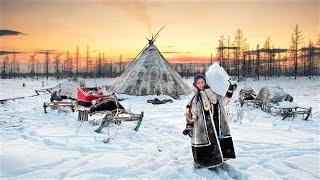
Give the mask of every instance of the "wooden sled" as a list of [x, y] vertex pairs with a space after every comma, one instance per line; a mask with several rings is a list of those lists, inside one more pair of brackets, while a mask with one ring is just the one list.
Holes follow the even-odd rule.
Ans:
[[[277, 111], [274, 113], [279, 114], [283, 117], [282, 120], [287, 119], [285, 118], [292, 117], [292, 118], [296, 117], [296, 115], [302, 114], [302, 119], [304, 120], [308, 120], [308, 119], [312, 114], [312, 107], [307, 108], [303, 107], [296, 106], [290, 107], [284, 107], [274, 106], [274, 105], [270, 107], [270, 111]], [[274, 110], [271, 110], [272, 109]]]
[[238, 99], [240, 103], [241, 107], [245, 104], [250, 105], [248, 104], [253, 104], [255, 106], [261, 107], [261, 103], [260, 101], [256, 99], [256, 95], [257, 96], [253, 90], [251, 89], [245, 90], [247, 89], [241, 89], [239, 93], [239, 99]]
[[49, 107], [53, 110], [61, 109], [67, 107], [69, 107], [73, 113], [74, 111], [75, 113], [75, 108], [76, 104], [74, 102], [70, 101], [56, 101], [52, 102], [49, 103], [47, 102], [44, 102], [43, 106], [44, 110], [44, 113], [47, 113], [47, 108]]
[[52, 89], [54, 88], [44, 88], [46, 89], [41, 89], [35, 90], [36, 94], [39, 95], [42, 93], [44, 94], [48, 93], [52, 93]]
[[104, 127], [108, 127], [111, 124], [115, 124], [119, 125], [123, 122], [137, 121], [137, 123], [134, 129], [136, 131], [138, 131], [142, 123], [143, 115], [144, 117], [144, 112], [141, 112], [141, 114], [135, 114], [127, 111], [123, 109], [115, 109], [117, 110], [109, 111], [98, 111], [91, 113], [90, 114], [88, 110], [79, 110], [78, 119], [80, 121], [88, 121], [88, 117], [94, 114], [103, 114], [104, 116], [99, 127], [98, 128], [95, 132], [100, 133]]
[[248, 88], [247, 90], [243, 89], [240, 91], [239, 96], [239, 100], [241, 107], [245, 104], [252, 104], [257, 107], [259, 107], [264, 111], [268, 113], [276, 115], [280, 115], [284, 118], [281, 119], [283, 120], [289, 117], [296, 117], [296, 115], [302, 114], [302, 119], [307, 120], [312, 114], [312, 107], [307, 108], [303, 107], [300, 107], [294, 103], [289, 101], [284, 101], [273, 103], [275, 102], [270, 102], [270, 99], [259, 100], [256, 95], [252, 89]]

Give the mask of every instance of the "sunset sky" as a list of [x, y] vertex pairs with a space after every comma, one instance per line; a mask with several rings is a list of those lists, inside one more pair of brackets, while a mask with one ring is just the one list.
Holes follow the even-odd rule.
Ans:
[[90, 46], [91, 56], [96, 56], [98, 52], [104, 52], [106, 57], [110, 59], [118, 59], [121, 53], [123, 59], [133, 58], [147, 43], [146, 38], [161, 28], [165, 26], [156, 42], [157, 47], [163, 52], [165, 57], [172, 59], [200, 59], [209, 58], [212, 52], [215, 56], [220, 35], [229, 36], [233, 40], [236, 29], [241, 28], [248, 39], [249, 46], [253, 48], [258, 44], [263, 44], [269, 35], [273, 44], [277, 47], [288, 48], [293, 27], [297, 23], [302, 31], [306, 43], [310, 40], [316, 40], [320, 32], [320, 5], [319, 0], [187, 0], [0, 0], [0, 29], [7, 29], [22, 32], [22, 35], [8, 36], [0, 36], [0, 51], [20, 51], [29, 52], [46, 49], [62, 51], [64, 52], [68, 50], [75, 52], [76, 46], [80, 48], [81, 56], [85, 56], [86, 46]]

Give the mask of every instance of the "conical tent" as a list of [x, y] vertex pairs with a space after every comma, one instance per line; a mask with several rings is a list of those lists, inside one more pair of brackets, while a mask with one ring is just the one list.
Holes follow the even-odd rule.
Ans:
[[183, 81], [181, 77], [171, 66], [168, 62], [162, 55], [159, 51], [157, 47], [152, 43], [154, 42], [151, 38], [147, 47], [143, 49], [141, 55], [131, 63], [128, 67], [113, 83], [109, 89], [119, 93], [140, 96], [157, 94], [158, 95], [162, 94], [172, 96], [170, 97], [176, 98], [180, 95], [186, 95], [191, 93], [190, 87]]

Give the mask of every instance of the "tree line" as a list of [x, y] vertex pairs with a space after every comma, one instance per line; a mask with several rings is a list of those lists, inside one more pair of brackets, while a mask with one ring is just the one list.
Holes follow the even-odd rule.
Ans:
[[12, 56], [11, 60], [8, 55], [5, 56], [2, 62], [1, 78], [7, 78], [28, 77], [33, 78], [46, 77], [47, 79], [50, 77], [54, 77], [58, 79], [74, 77], [115, 77], [121, 74], [124, 70], [126, 63], [122, 62], [120, 55], [120, 61], [115, 63], [106, 59], [104, 53], [99, 53], [98, 57], [90, 57], [89, 45], [87, 48], [86, 57], [81, 58], [80, 55], [79, 47], [76, 48], [75, 53], [71, 53], [70, 51], [63, 52], [59, 52], [50, 50], [37, 51], [30, 55], [27, 63], [27, 69], [24, 71], [21, 70], [21, 64], [16, 59], [16, 55], [20, 52], [11, 52]]
[[284, 76], [294, 76], [295, 78], [298, 76], [307, 76], [311, 77], [319, 74], [320, 64], [320, 34], [316, 42], [309, 40], [307, 44], [303, 44], [304, 37], [298, 25], [295, 25], [291, 35], [290, 48], [283, 48], [277, 47], [273, 44], [270, 36], [268, 36], [263, 44], [257, 44], [255, 48], [250, 49], [245, 36], [242, 30], [238, 29], [235, 34], [234, 40], [230, 42], [230, 35], [226, 40], [224, 36], [221, 36], [219, 40], [219, 45], [217, 49], [218, 58], [220, 65], [224, 67], [230, 75], [237, 77], [238, 82], [243, 78], [253, 77], [259, 80], [262, 77], [266, 79], [267, 77]]

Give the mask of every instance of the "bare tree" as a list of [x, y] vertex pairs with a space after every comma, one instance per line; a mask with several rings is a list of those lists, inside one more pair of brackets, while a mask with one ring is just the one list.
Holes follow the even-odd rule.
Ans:
[[104, 52], [102, 54], [102, 76], [105, 77], [106, 73], [106, 62]]
[[314, 75], [314, 70], [313, 72], [314, 66], [314, 56], [315, 48], [312, 41], [310, 39], [308, 49], [308, 68], [307, 73], [310, 78]]
[[12, 59], [13, 63], [13, 75], [14, 77], [18, 77], [20, 73], [20, 61], [18, 61], [16, 55], [17, 53], [14, 49], [13, 54], [13, 61]]
[[[277, 69], [278, 67], [277, 75], [278, 77], [282, 74], [281, 61], [282, 60], [281, 53], [278, 53], [278, 58], [277, 56], [278, 62], [277, 67], [278, 65]], [[278, 49], [280, 49], [279, 47]]]
[[49, 60], [50, 62], [49, 57], [49, 52], [47, 49], [45, 52], [45, 60], [44, 69], [45, 67], [44, 72], [46, 76], [47, 81], [48, 80], [49, 72]]
[[10, 72], [11, 70], [11, 76], [15, 78], [16, 76], [17, 71], [16, 73], [17, 65], [16, 54], [15, 49], [12, 55], [11, 68]]
[[40, 78], [39, 77], [40, 72], [40, 68], [41, 64], [40, 64], [39, 60], [36, 60], [36, 79]]
[[72, 57], [69, 52], [69, 51], [68, 49], [66, 56], [66, 61], [65, 59], [66, 67], [66, 73], [67, 77], [72, 77], [73, 72], [73, 68], [72, 63], [73, 65]]
[[320, 32], [318, 35], [318, 38], [316, 43], [315, 52], [316, 50], [315, 55], [316, 60], [314, 61], [313, 68], [313, 72], [316, 74], [320, 73], [318, 72], [318, 68], [320, 64], [319, 60], [320, 62]]
[[101, 73], [102, 68], [101, 55], [101, 54], [100, 52], [98, 58], [96, 58], [96, 75], [97, 77], [101, 77], [102, 75], [102, 71]]
[[271, 43], [270, 37], [268, 35], [268, 37], [264, 44], [264, 51], [266, 52], [267, 56], [267, 68], [268, 76], [271, 77], [271, 73], [272, 59]]
[[240, 81], [240, 57], [243, 57], [243, 53], [246, 49], [246, 42], [247, 38], [245, 38], [242, 30], [240, 29], [239, 28], [236, 32], [234, 43], [234, 47], [235, 45], [237, 48], [235, 52], [235, 57], [237, 70], [238, 82]]
[[36, 63], [35, 60], [36, 62], [35, 58], [36, 54], [35, 52], [34, 54], [30, 56], [29, 62], [30, 68], [30, 75], [33, 79], [35, 75], [35, 67]]
[[259, 80], [260, 74], [260, 50], [259, 45], [258, 43], [256, 50], [256, 64], [255, 73], [257, 77], [258, 81]]
[[228, 66], [227, 64], [227, 70], [230, 75], [231, 69], [230, 65], [231, 67], [230, 62], [230, 47], [229, 49], [230, 45], [230, 36], [228, 36], [227, 45], [227, 62]]
[[246, 48], [247, 48], [243, 53], [242, 66], [241, 70], [242, 68], [242, 75], [243, 77], [247, 77], [248, 72], [248, 68], [247, 70], [249, 62], [247, 62], [247, 59], [249, 55], [249, 46], [247, 43]]
[[[251, 77], [252, 75], [252, 71], [254, 60], [252, 57], [252, 53], [247, 53], [247, 58], [246, 69], [246, 73], [248, 77]], [[250, 52], [249, 42], [247, 45], [247, 51]]]
[[79, 73], [79, 48], [77, 45], [76, 52], [76, 58], [75, 56], [76, 64], [76, 73], [75, 71], [77, 77]]
[[60, 73], [59, 69], [60, 61], [60, 57], [62, 54], [63, 53], [59, 53], [53, 58], [55, 59], [54, 64], [55, 62], [55, 72], [57, 80], [58, 80], [60, 76], [59, 75]]
[[119, 73], [120, 75], [123, 71], [123, 66], [122, 68], [123, 64], [122, 59], [122, 55], [120, 55], [119, 60], [119, 66], [120, 72]]
[[7, 78], [7, 72], [6, 74], [7, 69], [7, 65], [9, 60], [9, 58], [10, 57], [6, 56], [5, 57], [3, 60], [3, 65], [2, 69], [1, 76], [3, 79]]
[[113, 70], [114, 72], [113, 65], [113, 64], [111, 60], [110, 61], [109, 69], [110, 73], [110, 77], [114, 77], [114, 73]]
[[86, 72], [87, 76], [89, 73], [89, 65], [91, 62], [91, 60], [89, 60], [89, 47], [87, 44], [87, 48], [86, 59]]
[[297, 23], [293, 29], [293, 33], [291, 37], [291, 41], [292, 45], [291, 44], [291, 49], [293, 53], [294, 63], [294, 72], [295, 80], [297, 76], [298, 64], [298, 55], [299, 47], [302, 42], [303, 38], [302, 31], [299, 30], [299, 25], [298, 27]]
[[220, 66], [225, 67], [224, 58], [224, 50], [225, 46], [224, 43], [225, 39], [223, 35], [221, 37], [220, 35], [219, 44], [218, 52], [219, 56]]

